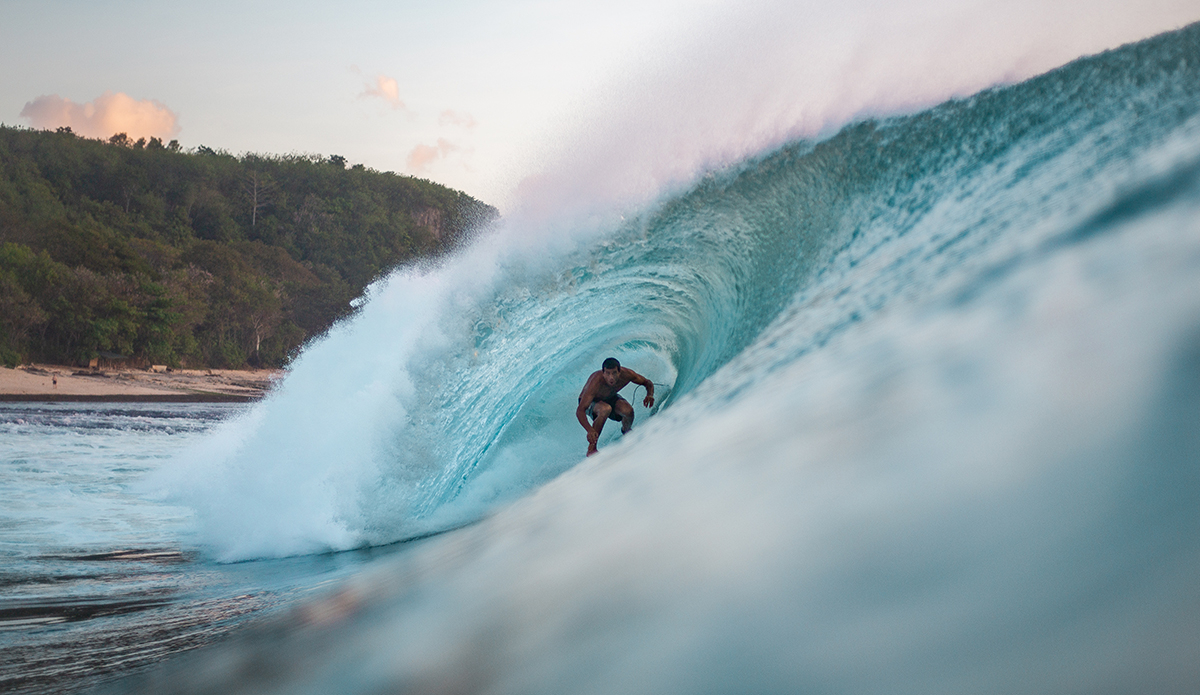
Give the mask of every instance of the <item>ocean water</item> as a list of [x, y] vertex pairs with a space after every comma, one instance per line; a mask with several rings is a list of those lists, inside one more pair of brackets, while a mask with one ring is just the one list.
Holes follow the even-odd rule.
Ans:
[[176, 653], [212, 642], [234, 630], [247, 616], [267, 614], [389, 552], [387, 548], [237, 565], [215, 563], [197, 549], [191, 510], [149, 500], [133, 491], [136, 481], [202, 436], [217, 422], [235, 416], [245, 406], [222, 404], [132, 404], [0, 403], [0, 691], [19, 693], [69, 693]]
[[[99, 531], [91, 554], [132, 547], [164, 552], [189, 568], [163, 580], [173, 592], [200, 576], [201, 595], [226, 606], [242, 594], [262, 597], [231, 630], [203, 632], [212, 645], [108, 685], [107, 692], [254, 693], [795, 693], [1194, 693], [1200, 685], [1200, 172], [1200, 24], [908, 115], [854, 121], [827, 137], [788, 140], [664, 190], [650, 202], [573, 216], [516, 216], [440, 266], [403, 269], [373, 286], [354, 317], [308, 348], [270, 398], [250, 409], [187, 414], [184, 434], [146, 434], [150, 453], [134, 475], [103, 473], [128, 508], [155, 520]], [[584, 379], [609, 354], [660, 384], [653, 411], [630, 386], [638, 423], [628, 437], [606, 427], [599, 456], [584, 460], [585, 437], [572, 412]], [[43, 534], [49, 547], [69, 545], [35, 523], [4, 537]], [[29, 624], [15, 633], [34, 642], [53, 626]], [[174, 609], [198, 625], [208, 618], [179, 600]], [[141, 557], [133, 583], [153, 582]], [[15, 555], [32, 567], [36, 541]], [[61, 494], [27, 489], [22, 500]]]

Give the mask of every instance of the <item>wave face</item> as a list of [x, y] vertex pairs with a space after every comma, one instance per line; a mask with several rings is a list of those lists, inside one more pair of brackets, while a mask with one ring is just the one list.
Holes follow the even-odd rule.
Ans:
[[[858, 123], [821, 142], [795, 142], [699, 180], [693, 187], [626, 218], [494, 233], [440, 268], [402, 271], [375, 287], [358, 315], [304, 354], [278, 393], [155, 482], [197, 508], [214, 551], [234, 559], [381, 543], [434, 533], [498, 512], [476, 525], [436, 539], [332, 597], [318, 629], [298, 617], [290, 639], [274, 633], [237, 653], [274, 664], [211, 686], [214, 692], [410, 692], [445, 687], [456, 692], [1193, 692], [1200, 681], [1197, 573], [1200, 568], [1200, 143], [1200, 30], [1200, 25], [1073, 63], [1041, 77], [904, 117]], [[638, 408], [638, 427], [622, 441], [608, 428], [598, 457], [584, 461], [585, 437], [572, 415], [582, 381], [609, 354], [661, 384], [656, 413]]]
[[1025, 266], [1037, 246], [1074, 232], [1124, 189], [1141, 184], [1189, 150], [1169, 139], [1191, 126], [1189, 42], [1181, 36], [1164, 47], [1130, 49], [1073, 65], [1015, 88], [988, 92], [911, 117], [860, 123], [817, 145], [801, 141], [704, 178], [693, 188], [626, 219], [564, 227], [505, 229], [442, 269], [401, 271], [373, 288], [361, 312], [303, 355], [276, 396], [202, 447], [158, 484], [199, 510], [213, 547], [230, 560], [386, 543], [432, 533], [478, 518], [496, 505], [525, 493], [578, 463], [582, 432], [571, 415], [582, 381], [609, 353], [660, 384], [660, 408], [669, 408], [737, 356], [739, 360], [688, 409], [713, 407], [706, 399], [729, 399], [755, 384], [745, 365], [792, 363], [884, 309], [945, 301], [945, 292], [965, 292], [1001, 270]]

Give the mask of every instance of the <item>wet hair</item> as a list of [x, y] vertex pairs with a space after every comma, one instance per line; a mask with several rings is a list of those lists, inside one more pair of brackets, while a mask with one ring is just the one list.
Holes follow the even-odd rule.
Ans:
[[608, 357], [603, 361], [602, 365], [602, 369], [606, 370], [609, 369], [620, 368], [620, 363], [616, 358], [612, 357]]

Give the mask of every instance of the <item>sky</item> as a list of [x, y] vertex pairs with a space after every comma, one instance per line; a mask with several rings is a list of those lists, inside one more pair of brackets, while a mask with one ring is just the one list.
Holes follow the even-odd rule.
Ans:
[[[436, 2], [235, 2], [171, 3], [122, 0], [102, 3], [64, 0], [5, 3], [0, 30], [0, 60], [10, 67], [0, 85], [0, 122], [45, 128], [53, 118], [89, 124], [106, 132], [118, 125], [179, 142], [186, 148], [204, 145], [234, 152], [337, 154], [376, 169], [417, 175], [460, 188], [486, 200], [505, 196], [511, 169], [521, 166], [529, 146], [564, 116], [564, 109], [610, 76], [644, 44], [660, 39], [685, 22], [698, 21], [721, 4], [678, 0], [582, 2], [443, 0]], [[135, 103], [160, 113], [133, 117]]]
[[[574, 195], [580, 186], [649, 187], [708, 163], [741, 156], [789, 137], [817, 136], [862, 114], [898, 112], [1035, 74], [1078, 56], [1200, 20], [1200, 5], [1193, 0], [1063, 0], [1053, 3], [1018, 0], [846, 0], [837, 4], [810, 1], [622, 0], [591, 2], [444, 0], [437, 2], [347, 0], [338, 3], [210, 0], [203, 3], [158, 1], [4, 0], [0, 33], [0, 123], [41, 128], [69, 125], [80, 134], [106, 137], [117, 131], [239, 153], [343, 155], [349, 162], [438, 181], [506, 209], [528, 184], [572, 159], [585, 161], [559, 195]], [[586, 165], [620, 158], [620, 166]]]

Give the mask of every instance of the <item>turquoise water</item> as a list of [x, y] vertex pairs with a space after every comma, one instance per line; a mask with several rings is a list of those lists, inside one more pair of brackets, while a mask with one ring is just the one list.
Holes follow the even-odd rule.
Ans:
[[135, 492], [137, 481], [207, 433], [217, 422], [236, 416], [245, 406], [220, 404], [130, 404], [0, 403], [0, 647], [0, 691], [26, 693], [67, 693], [160, 660], [169, 655], [211, 643], [230, 633], [250, 615], [266, 615], [394, 550], [390, 548], [235, 565], [221, 565], [204, 556], [195, 543], [193, 513], [189, 509], [149, 500]]
[[[1200, 514], [1200, 25], [908, 116], [858, 122], [823, 140], [790, 142], [705, 175], [641, 208], [600, 215], [512, 219], [439, 267], [402, 270], [373, 287], [358, 313], [304, 353], [271, 399], [196, 436], [129, 487], [144, 503], [187, 511], [186, 547], [210, 567], [250, 566], [440, 534], [361, 569], [313, 602], [301, 602], [235, 640], [113, 686], [115, 692], [400, 692], [579, 693], [820, 692], [956, 693], [1193, 692], [1200, 683]], [[652, 412], [629, 390], [639, 423], [629, 437], [608, 431], [593, 459], [573, 412], [582, 381], [609, 354], [662, 385]]]

